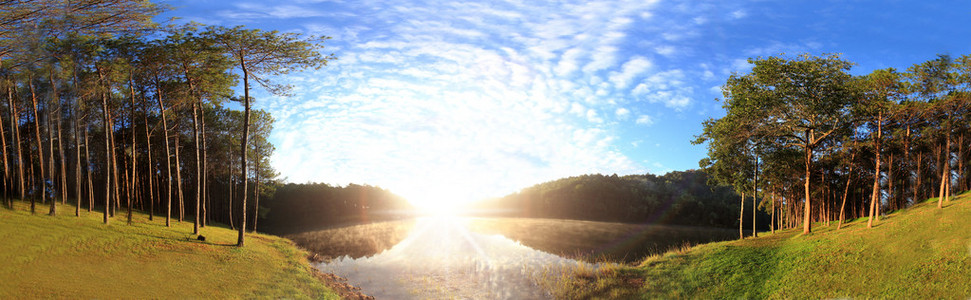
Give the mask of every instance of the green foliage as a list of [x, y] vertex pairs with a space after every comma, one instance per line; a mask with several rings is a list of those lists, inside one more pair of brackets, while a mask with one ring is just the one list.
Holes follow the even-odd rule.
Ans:
[[318, 69], [326, 65], [328, 61], [336, 59], [333, 54], [323, 55], [319, 52], [324, 47], [322, 43], [331, 38], [324, 36], [310, 36], [304, 37], [297, 33], [281, 33], [277, 31], [265, 31], [258, 29], [245, 29], [243, 25], [230, 28], [218, 26], [211, 26], [206, 29], [205, 35], [217, 42], [226, 54], [234, 61], [244, 74], [254, 80], [273, 94], [282, 95], [289, 95], [291, 86], [276, 83], [270, 78], [288, 74], [292, 71], [308, 68]]
[[337, 299], [336, 295], [313, 276], [304, 251], [298, 249], [288, 240], [274, 236], [254, 234], [246, 248], [227, 247], [235, 242], [235, 233], [215, 223], [203, 230], [207, 242], [198, 241], [188, 234], [191, 230], [191, 223], [177, 223], [169, 228], [157, 221], [149, 222], [145, 214], [135, 212], [133, 224], [103, 225], [98, 213], [83, 213], [80, 218], [63, 214], [56, 217], [29, 215], [21, 201], [15, 201], [14, 209], [0, 209], [0, 234], [5, 240], [0, 245], [0, 257], [5, 263], [0, 265], [0, 298], [140, 298], [250, 298]]

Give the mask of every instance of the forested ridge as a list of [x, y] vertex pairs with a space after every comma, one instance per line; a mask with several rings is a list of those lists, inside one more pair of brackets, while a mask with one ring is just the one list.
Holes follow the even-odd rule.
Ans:
[[268, 223], [263, 228], [268, 232], [279, 235], [303, 232], [337, 226], [399, 219], [413, 216], [414, 208], [408, 201], [390, 191], [376, 186], [352, 184], [344, 186], [331, 185], [323, 183], [310, 183], [300, 184], [289, 183], [275, 186], [271, 200], [266, 202], [261, 221]]
[[[169, 7], [147, 1], [125, 0], [66, 1], [56, 0], [14, 0], [0, 2], [0, 136], [3, 175], [1, 188], [5, 206], [12, 209], [14, 198], [29, 201], [32, 214], [44, 207], [46, 214], [103, 213], [104, 224], [121, 212], [131, 224], [132, 209], [143, 210], [166, 223], [192, 221], [194, 235], [210, 222], [221, 222], [239, 230], [238, 245], [242, 246], [245, 229], [256, 230], [258, 212], [260, 196], [279, 179], [267, 160], [275, 149], [267, 140], [274, 120], [266, 111], [251, 110], [250, 89], [254, 82], [274, 95], [288, 95], [289, 86], [275, 81], [292, 71], [321, 67], [336, 57], [319, 53], [326, 38], [237, 27], [207, 26], [193, 23], [180, 25], [153, 23], [152, 18]], [[69, 201], [76, 206], [72, 213], [57, 210]], [[233, 87], [241, 87], [243, 95], [236, 95]], [[227, 108], [241, 106], [242, 110]]]
[[[472, 214], [511, 217], [556, 218], [634, 223], [667, 224], [721, 227], [732, 227], [738, 224], [739, 195], [727, 186], [709, 185], [708, 175], [702, 170], [673, 171], [661, 176], [651, 174], [629, 175], [624, 176], [595, 174], [570, 177], [539, 184], [525, 188], [518, 192], [504, 197], [479, 202], [470, 207]], [[767, 216], [758, 220], [760, 228], [766, 229]]]

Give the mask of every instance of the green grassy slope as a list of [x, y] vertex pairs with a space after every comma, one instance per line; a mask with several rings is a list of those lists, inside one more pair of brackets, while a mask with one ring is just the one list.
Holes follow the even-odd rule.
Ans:
[[785, 298], [890, 298], [921, 299], [966, 297], [971, 296], [971, 193], [953, 199], [943, 210], [936, 207], [936, 198], [907, 209], [887, 215], [872, 229], [866, 229], [866, 218], [852, 221], [836, 232], [835, 225], [815, 224], [813, 234], [803, 235], [801, 229], [788, 230], [738, 241], [712, 243], [645, 259], [639, 266], [613, 266], [598, 272], [578, 272], [563, 282], [550, 284], [557, 295], [570, 298]]
[[149, 222], [147, 214], [135, 213], [133, 225], [128, 226], [122, 210], [106, 225], [102, 224], [100, 213], [82, 211], [80, 218], [74, 216], [74, 207], [69, 205], [59, 206], [59, 216], [47, 216], [47, 206], [39, 206], [37, 215], [31, 215], [25, 202], [15, 202], [14, 210], [0, 208], [0, 299], [21, 298], [88, 298], [113, 299], [120, 298], [139, 299], [162, 298], [338, 298], [335, 294], [313, 276], [304, 254], [287, 239], [261, 234], [248, 235], [246, 248], [235, 248], [236, 232], [223, 227], [211, 226], [201, 229], [208, 241], [200, 242], [192, 238], [192, 221], [179, 223], [174, 219], [171, 228], [164, 227], [164, 217]]

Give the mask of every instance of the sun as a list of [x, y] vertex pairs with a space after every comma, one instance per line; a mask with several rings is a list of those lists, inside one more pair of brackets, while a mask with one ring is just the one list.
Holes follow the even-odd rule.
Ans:
[[419, 211], [422, 215], [445, 216], [455, 215], [461, 205], [469, 202], [458, 193], [450, 192], [439, 188], [435, 190], [427, 190], [420, 194], [406, 197]]
[[454, 215], [459, 214], [463, 207], [477, 199], [475, 187], [467, 184], [462, 184], [456, 180], [446, 182], [444, 181], [428, 180], [421, 183], [408, 185], [408, 189], [403, 189], [401, 195], [419, 210], [419, 214], [426, 215], [440, 216], [447, 215]]

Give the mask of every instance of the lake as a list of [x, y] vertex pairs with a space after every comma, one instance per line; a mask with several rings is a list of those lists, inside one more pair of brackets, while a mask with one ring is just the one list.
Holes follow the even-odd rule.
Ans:
[[687, 244], [734, 238], [737, 234], [733, 230], [674, 226], [627, 224], [566, 220], [441, 217], [426, 217], [413, 220], [385, 222], [331, 229], [287, 236], [301, 246], [325, 258], [316, 268], [346, 278], [350, 284], [360, 287], [364, 293], [380, 299], [432, 299], [449, 298], [474, 299], [544, 299], [550, 297], [537, 283], [538, 279], [551, 277], [580, 268], [588, 270], [597, 268], [600, 262], [635, 262], [646, 256]]

